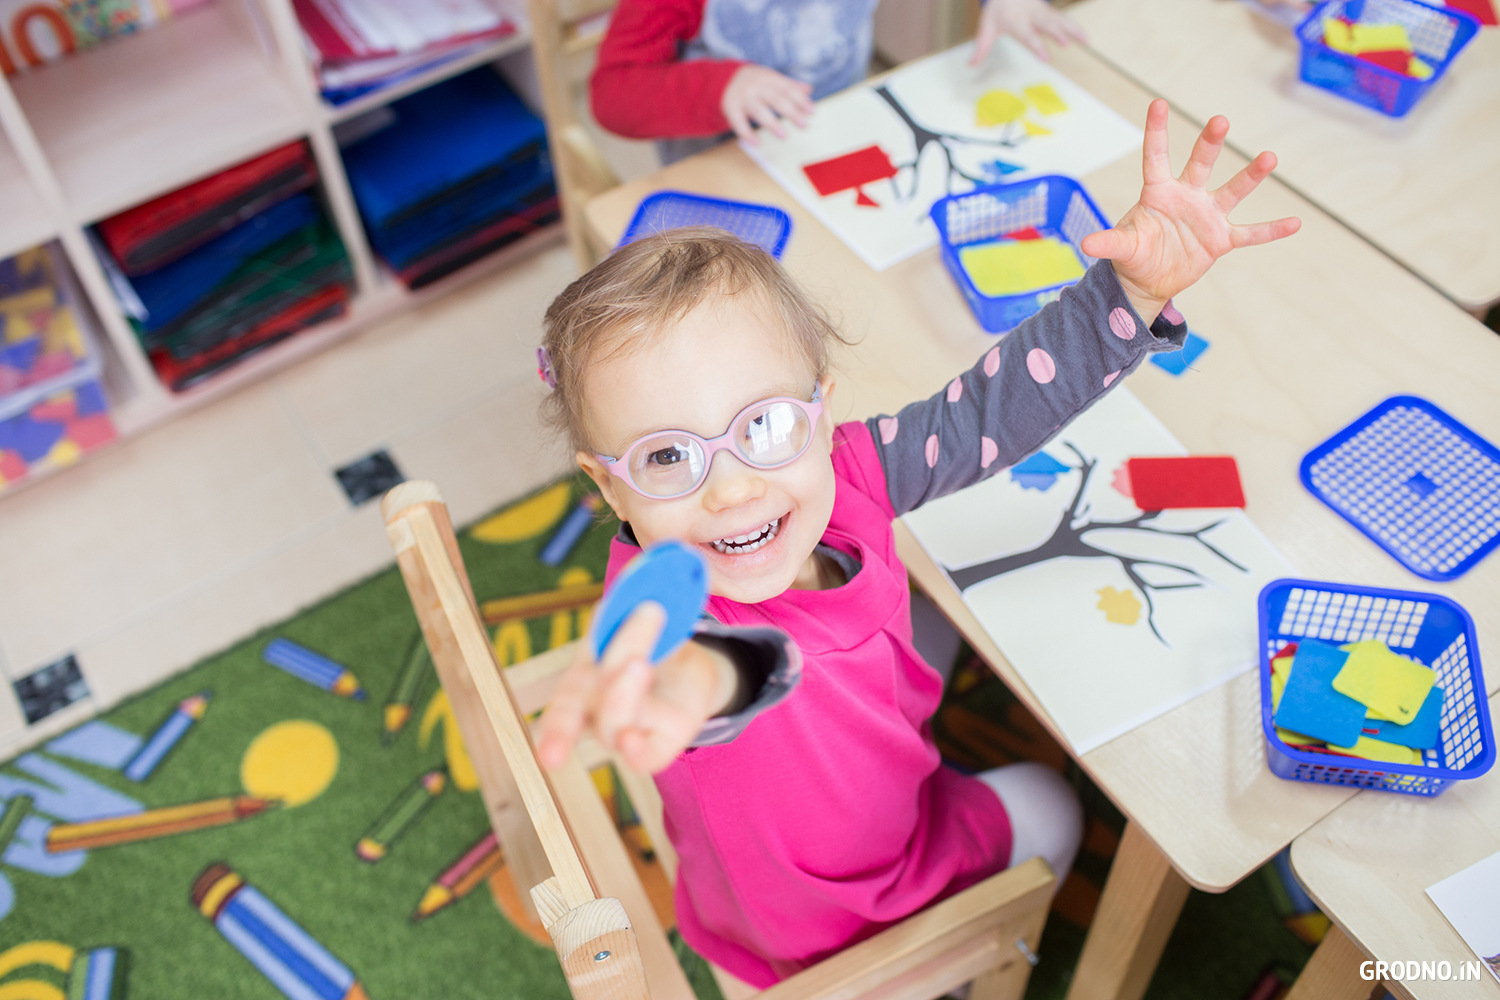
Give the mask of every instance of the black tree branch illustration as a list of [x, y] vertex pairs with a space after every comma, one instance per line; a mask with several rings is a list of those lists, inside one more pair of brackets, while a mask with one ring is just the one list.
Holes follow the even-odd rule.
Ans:
[[955, 175], [977, 185], [988, 183], [990, 178], [971, 174], [958, 165], [954, 157], [957, 145], [973, 145], [1012, 149], [1020, 144], [1010, 136], [1013, 130], [1010, 126], [1000, 138], [990, 139], [933, 131], [918, 123], [890, 91], [887, 84], [874, 89], [874, 93], [888, 104], [912, 133], [915, 149], [911, 162], [897, 164], [898, 169], [912, 169], [911, 191], [903, 196], [894, 177], [890, 178], [892, 187], [900, 201], [908, 201], [915, 196], [918, 186], [917, 170], [923, 153], [928, 146], [935, 143], [943, 150], [948, 170], [945, 183], [945, 191], [951, 194]]
[[[1063, 557], [1111, 559], [1117, 562], [1127, 577], [1140, 592], [1147, 607], [1147, 622], [1156, 638], [1168, 647], [1172, 645], [1162, 634], [1154, 620], [1156, 592], [1201, 588], [1211, 581], [1195, 568], [1161, 559], [1129, 556], [1090, 543], [1086, 538], [1090, 533], [1105, 530], [1127, 530], [1192, 539], [1228, 565], [1241, 572], [1249, 571], [1203, 536], [1223, 523], [1222, 519], [1193, 530], [1165, 528], [1156, 522], [1162, 511], [1145, 511], [1123, 521], [1092, 520], [1082, 502], [1098, 463], [1098, 459], [1088, 459], [1070, 442], [1062, 442], [1077, 458], [1080, 465], [1069, 467], [1082, 473], [1077, 490], [1050, 537], [1035, 548], [959, 569], [945, 567], [951, 579], [962, 590], [989, 579], [1032, 565]], [[1154, 568], [1182, 573], [1187, 579], [1177, 583], [1151, 583], [1142, 575], [1141, 568]]]

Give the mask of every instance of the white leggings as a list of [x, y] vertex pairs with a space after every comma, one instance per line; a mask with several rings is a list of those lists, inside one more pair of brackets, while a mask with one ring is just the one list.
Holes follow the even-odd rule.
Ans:
[[1025, 761], [978, 773], [977, 777], [995, 792], [1004, 806], [1011, 822], [1013, 843], [1010, 866], [1040, 855], [1051, 866], [1060, 883], [1070, 870], [1079, 848], [1083, 832], [1083, 817], [1081, 804], [1072, 786], [1057, 772], [1037, 762]]

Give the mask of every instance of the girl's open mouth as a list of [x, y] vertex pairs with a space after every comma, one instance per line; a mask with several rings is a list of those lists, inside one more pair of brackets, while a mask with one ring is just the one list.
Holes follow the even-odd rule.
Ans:
[[754, 552], [768, 544], [774, 539], [780, 530], [785, 519], [784, 516], [768, 523], [753, 531], [740, 535], [718, 539], [710, 543], [717, 552], [730, 555], [742, 555]]

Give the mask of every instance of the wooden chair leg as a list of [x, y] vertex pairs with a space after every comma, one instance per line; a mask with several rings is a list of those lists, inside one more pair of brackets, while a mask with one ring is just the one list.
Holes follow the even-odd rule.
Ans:
[[1066, 1000], [1141, 1000], [1191, 888], [1134, 822], [1128, 822], [1073, 978]]
[[1284, 1000], [1368, 1000], [1376, 987], [1359, 977], [1359, 966], [1367, 957], [1336, 925], [1331, 926]]

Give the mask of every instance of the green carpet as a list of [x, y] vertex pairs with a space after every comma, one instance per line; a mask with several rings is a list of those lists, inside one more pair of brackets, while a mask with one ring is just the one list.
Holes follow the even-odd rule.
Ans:
[[[372, 1000], [463, 999], [564, 1000], [568, 995], [553, 952], [510, 923], [487, 882], [418, 923], [411, 917], [429, 885], [483, 837], [488, 825], [460, 748], [447, 734], [442, 694], [415, 644], [418, 629], [399, 575], [391, 567], [213, 657], [68, 733], [1, 766], [0, 867], [0, 1000], [201, 1000], [266, 1000], [347, 995], [351, 976]], [[1241, 1000], [1267, 966], [1299, 969], [1309, 951], [1283, 925], [1265, 881], [1254, 877], [1223, 897], [1193, 893], [1148, 997]], [[595, 524], [560, 568], [547, 568], [536, 556], [581, 495], [587, 481], [572, 479], [460, 532], [460, 548], [480, 602], [602, 579], [612, 523]], [[306, 799], [220, 826], [127, 843], [49, 854], [44, 842], [87, 820], [260, 792]], [[959, 764], [1003, 760], [1034, 735], [1000, 684], [981, 672], [962, 672], [937, 729]], [[1102, 884], [1120, 817], [1077, 776], [1094, 820], [1077, 890], [1049, 923], [1028, 998], [1061, 998], [1082, 940], [1090, 885]], [[291, 942], [293, 965], [310, 954], [306, 994], [281, 991], [249, 961], [232, 936], [254, 919], [270, 921], [260, 940]], [[262, 651], [280, 637], [348, 668], [368, 697], [342, 697], [265, 662]], [[130, 781], [121, 768], [183, 700], [209, 691], [208, 709], [144, 781]], [[503, 627], [496, 644], [512, 662], [577, 635], [578, 612], [563, 611]], [[392, 738], [385, 730], [385, 703], [404, 677], [422, 677], [409, 719]], [[226, 865], [246, 886], [222, 878], [202, 906], [219, 915], [218, 927], [192, 901], [195, 884], [214, 863]], [[405, 802], [420, 813], [386, 822], [387, 851], [372, 864], [354, 848]], [[679, 949], [703, 1000], [719, 1000], [701, 961]], [[411, 790], [424, 775], [441, 788], [436, 795]], [[114, 978], [85, 974], [115, 958]], [[285, 917], [266, 918], [261, 899]]]

